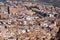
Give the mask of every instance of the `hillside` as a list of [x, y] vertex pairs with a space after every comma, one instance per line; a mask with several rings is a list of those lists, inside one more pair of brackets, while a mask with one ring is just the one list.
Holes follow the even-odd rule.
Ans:
[[48, 3], [50, 3], [55, 6], [60, 7], [60, 0], [40, 0], [40, 1]]
[[[52, 4], [53, 6], [55, 6], [55, 7], [60, 7], [60, 0], [17, 0], [17, 1], [31, 1], [32, 3], [33, 1], [42, 2], [44, 3]], [[0, 0], [0, 1], [5, 2], [6, 0]], [[13, 2], [14, 0], [12, 0]], [[15, 1], [16, 1], [16, 0]]]

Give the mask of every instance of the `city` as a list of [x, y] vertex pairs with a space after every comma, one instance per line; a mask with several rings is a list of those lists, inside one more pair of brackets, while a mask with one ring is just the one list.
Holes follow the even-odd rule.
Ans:
[[58, 7], [56, 7], [50, 4], [45, 4], [41, 2], [35, 2], [27, 0], [28, 1], [15, 1], [17, 0], [14, 1], [6, 0], [6, 2], [0, 2], [0, 40], [58, 40], [59, 39], [57, 35], [57, 34], [60, 29], [60, 8]]

